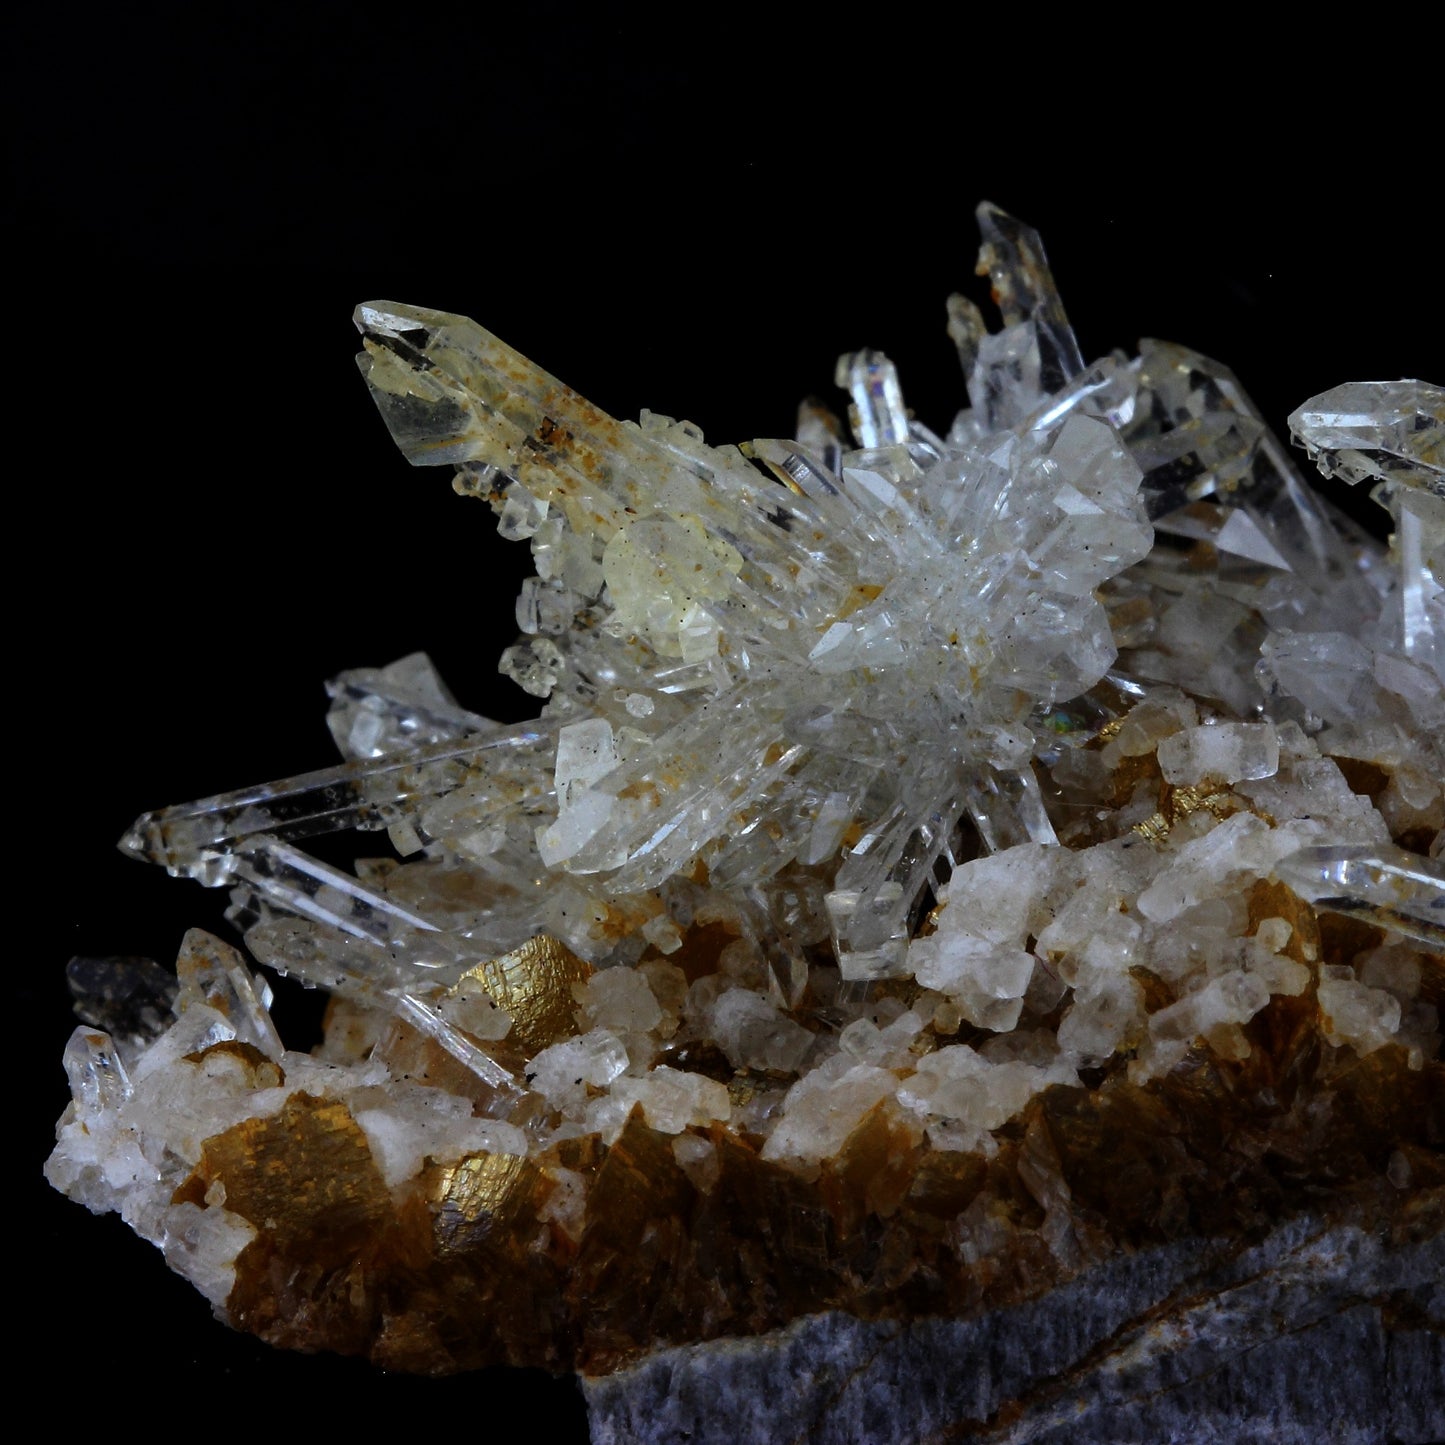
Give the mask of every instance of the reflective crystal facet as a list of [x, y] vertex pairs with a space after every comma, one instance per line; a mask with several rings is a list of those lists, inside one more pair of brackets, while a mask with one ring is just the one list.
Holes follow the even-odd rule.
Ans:
[[1445, 864], [1386, 844], [1375, 847], [1324, 845], [1304, 848], [1277, 861], [1276, 873], [1303, 897], [1325, 909], [1360, 916], [1436, 949], [1445, 948]]

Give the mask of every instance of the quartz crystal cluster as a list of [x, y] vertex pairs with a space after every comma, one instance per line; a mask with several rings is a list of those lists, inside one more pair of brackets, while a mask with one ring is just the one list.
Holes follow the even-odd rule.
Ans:
[[[1445, 393], [1421, 380], [1347, 384], [1305, 403], [1289, 427], [1322, 472], [1372, 489], [1392, 528], [1385, 548], [1312, 490], [1227, 368], [1158, 340], [1085, 364], [1032, 230], [984, 204], [980, 261], [1004, 324], [995, 332], [961, 295], [947, 309], [971, 403], [940, 433], [910, 415], [894, 363], [872, 350], [839, 359], [848, 423], [810, 401], [792, 438], [714, 447], [687, 421], [611, 419], [466, 318], [379, 301], [357, 308], [364, 379], [408, 460], [445, 466], [535, 558], [501, 668], [539, 702], [535, 720], [508, 727], [462, 709], [421, 653], [330, 683], [338, 766], [141, 816], [121, 845], [133, 855], [231, 893], [230, 917], [254, 961], [331, 993], [324, 1044], [288, 1052], [270, 1019], [268, 986], [237, 949], [197, 930], [183, 941], [175, 977], [133, 959], [73, 966], [82, 1019], [64, 1057], [74, 1091], [47, 1174], [92, 1210], [118, 1210], [233, 1323], [290, 1346], [364, 1352], [391, 1366], [441, 1372], [498, 1360], [604, 1372], [656, 1344], [759, 1331], [818, 1310], [951, 1314], [1037, 1292], [1122, 1246], [1249, 1227], [1320, 1198], [1416, 1200], [1443, 1184], [1439, 1010], [1445, 990]], [[355, 827], [372, 835], [351, 872], [307, 854], [307, 837]]]

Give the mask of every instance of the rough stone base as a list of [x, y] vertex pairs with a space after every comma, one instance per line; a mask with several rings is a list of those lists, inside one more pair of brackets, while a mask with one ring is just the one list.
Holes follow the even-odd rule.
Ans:
[[1172, 1442], [1321, 1445], [1325, 1442], [1430, 1442], [1445, 1439], [1445, 1237], [1392, 1246], [1359, 1228], [1293, 1219], [1251, 1248], [1195, 1241], [1105, 1262], [1040, 1300], [966, 1320], [864, 1321], [839, 1312], [812, 1316], [774, 1334], [661, 1351], [631, 1369], [584, 1381], [594, 1445], [912, 1445], [947, 1440], [1078, 1445]]

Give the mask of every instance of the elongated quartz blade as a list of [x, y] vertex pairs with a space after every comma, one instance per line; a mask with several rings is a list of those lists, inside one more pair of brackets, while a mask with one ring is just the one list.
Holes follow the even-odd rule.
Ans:
[[215, 887], [228, 882], [233, 874], [232, 853], [243, 840], [264, 832], [288, 840], [351, 828], [380, 828], [402, 819], [405, 804], [449, 793], [469, 783], [482, 783], [498, 809], [547, 790], [533, 770], [511, 770], [505, 765], [514, 758], [540, 756], [555, 747], [555, 726], [546, 723], [517, 729], [495, 738], [441, 742], [407, 755], [365, 759], [141, 815], [119, 842], [123, 851]]
[[987, 201], [976, 210], [982, 240], [977, 271], [990, 278], [993, 293], [1008, 327], [1031, 321], [1038, 339], [1040, 382], [1045, 394], [1052, 394], [1085, 368], [1076, 337], [1066, 317], [1038, 232]]
[[1375, 481], [1371, 494], [1390, 514], [1394, 524], [1393, 553], [1401, 586], [1394, 608], [1400, 649], [1406, 657], [1429, 668], [1445, 684], [1445, 388], [1418, 380], [1398, 381], [1349, 383], [1318, 395], [1290, 415], [1291, 432], [1324, 474], [1352, 484]]
[[1297, 893], [1321, 908], [1358, 917], [1436, 948], [1445, 948], [1445, 864], [1388, 844], [1365, 846], [1326, 845], [1303, 848], [1277, 862], [1275, 873]]

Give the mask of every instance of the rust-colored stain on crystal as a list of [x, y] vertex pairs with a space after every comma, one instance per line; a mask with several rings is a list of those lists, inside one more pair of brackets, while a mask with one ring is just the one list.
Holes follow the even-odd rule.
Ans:
[[315, 1261], [348, 1259], [357, 1247], [389, 1220], [393, 1212], [390, 1197], [364, 1135], [344, 1104], [298, 1092], [274, 1116], [248, 1119], [205, 1142], [200, 1163], [182, 1191], [188, 1197], [198, 1190], [202, 1197], [215, 1182], [224, 1185], [226, 1208], [250, 1222], [274, 1250], [283, 1253], [307, 1252]]
[[255, 1045], [238, 1039], [220, 1041], [200, 1051], [185, 1055], [188, 1061], [211, 1069], [228, 1066], [240, 1072], [248, 1089], [261, 1089], [279, 1087], [285, 1083], [285, 1074], [281, 1065], [268, 1057]]

